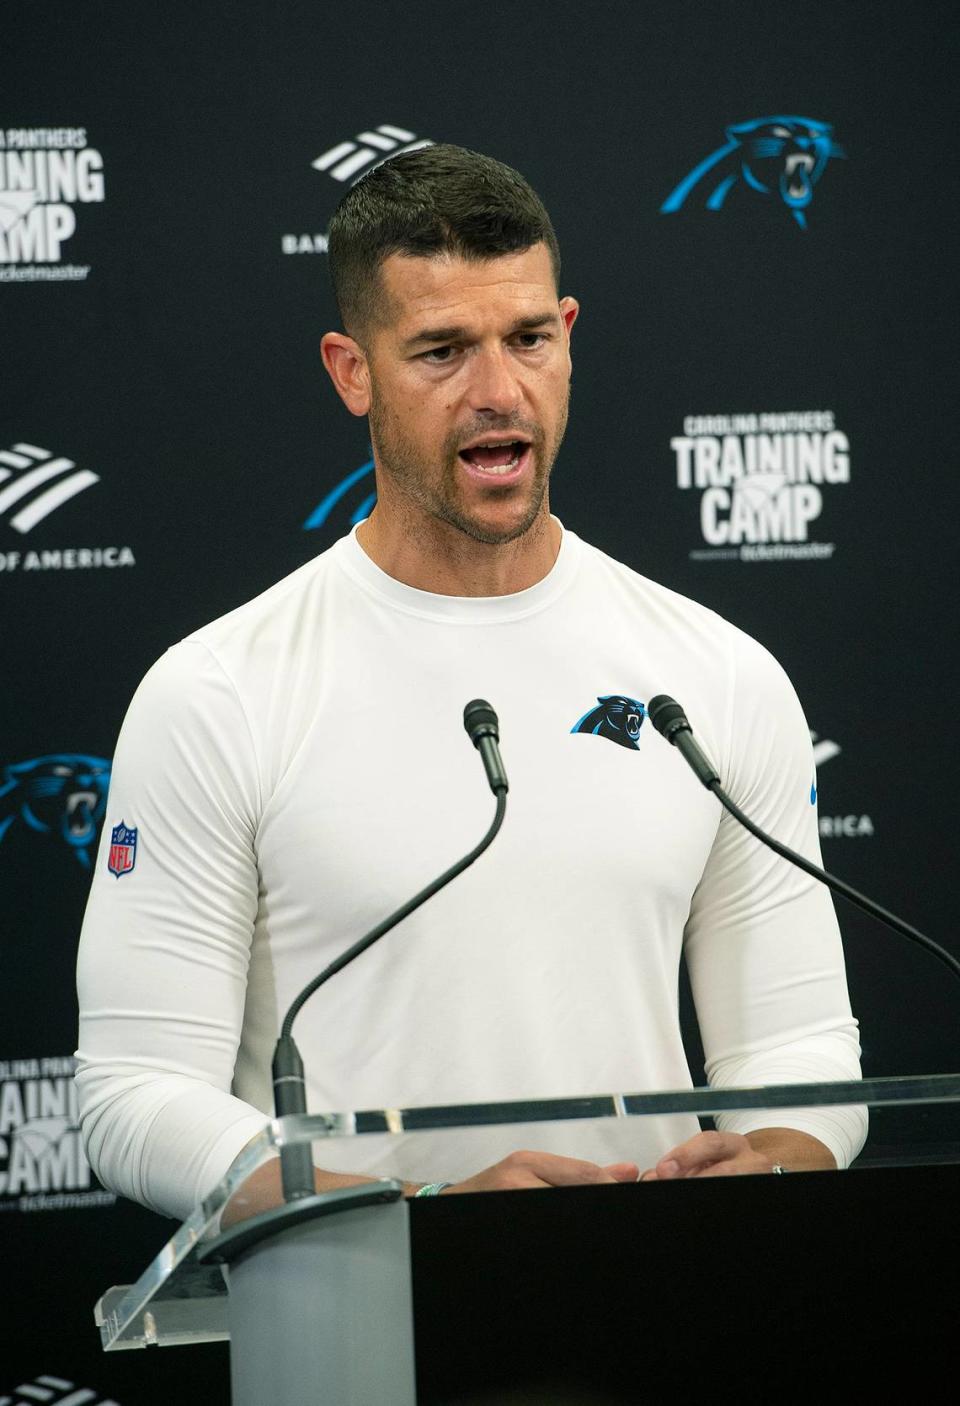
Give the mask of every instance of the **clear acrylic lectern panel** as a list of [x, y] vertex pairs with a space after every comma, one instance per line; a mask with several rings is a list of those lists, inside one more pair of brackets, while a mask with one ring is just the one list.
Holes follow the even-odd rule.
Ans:
[[[181, 1226], [133, 1285], [114, 1286], [100, 1298], [95, 1313], [105, 1351], [217, 1341], [229, 1338], [228, 1293], [229, 1269], [203, 1259], [219, 1236], [223, 1208], [251, 1174], [285, 1147], [310, 1142], [316, 1164], [324, 1165], [321, 1143], [332, 1138], [362, 1138], [372, 1134], [405, 1135], [497, 1125], [524, 1125], [594, 1119], [641, 1119], [683, 1114], [705, 1118], [740, 1110], [768, 1110], [775, 1126], [777, 1109], [867, 1104], [873, 1122], [888, 1129], [874, 1146], [877, 1150], [845, 1173], [823, 1174], [856, 1177], [880, 1166], [911, 1166], [939, 1162], [960, 1164], [960, 1075], [941, 1074], [832, 1083], [717, 1090], [703, 1088], [671, 1092], [608, 1095], [401, 1110], [389, 1109], [304, 1116], [271, 1121], [240, 1155], [228, 1175]], [[375, 1185], [372, 1199], [395, 1204], [390, 1214], [405, 1235], [406, 1202], [401, 1201], [399, 1183], [385, 1180]], [[368, 1211], [361, 1207], [353, 1221], [361, 1225]], [[334, 1212], [339, 1193], [331, 1193]]]

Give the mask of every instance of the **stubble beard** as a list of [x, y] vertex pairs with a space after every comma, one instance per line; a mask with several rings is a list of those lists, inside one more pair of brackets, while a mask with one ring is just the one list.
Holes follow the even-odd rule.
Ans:
[[[548, 445], [543, 426], [533, 421], [525, 421], [520, 416], [488, 417], [450, 433], [437, 454], [443, 466], [439, 481], [435, 481], [436, 458], [426, 459], [419, 447], [410, 442], [374, 392], [369, 411], [370, 436], [378, 468], [386, 475], [410, 508], [411, 530], [416, 531], [416, 518], [425, 516], [452, 527], [476, 543], [499, 546], [526, 536], [540, 516], [547, 491], [550, 475], [566, 430], [569, 403], [568, 389], [552, 442]], [[496, 530], [468, 512], [458, 500], [459, 446], [473, 437], [515, 431], [528, 437], [535, 462], [535, 473], [521, 516], [510, 526]]]

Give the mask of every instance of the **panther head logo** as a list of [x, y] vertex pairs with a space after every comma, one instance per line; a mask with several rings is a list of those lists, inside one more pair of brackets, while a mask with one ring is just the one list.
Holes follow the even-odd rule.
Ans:
[[33, 831], [57, 836], [70, 848], [84, 869], [91, 867], [90, 849], [96, 843], [98, 827], [105, 814], [111, 769], [110, 760], [81, 754], [63, 753], [48, 755], [6, 766], [0, 786], [0, 842], [17, 820]]
[[572, 729], [570, 733], [587, 733], [604, 737], [630, 749], [638, 750], [638, 739], [646, 711], [645, 705], [635, 699], [618, 695], [598, 696], [597, 705], [582, 716]]
[[678, 211], [698, 186], [706, 193], [705, 209], [720, 210], [733, 187], [742, 185], [764, 196], [778, 198], [801, 228], [806, 228], [806, 210], [813, 198], [813, 190], [831, 158], [845, 156], [844, 150], [833, 141], [831, 125], [798, 116], [761, 117], [726, 128], [726, 143], [708, 155], [676, 186], [661, 207], [661, 214]]

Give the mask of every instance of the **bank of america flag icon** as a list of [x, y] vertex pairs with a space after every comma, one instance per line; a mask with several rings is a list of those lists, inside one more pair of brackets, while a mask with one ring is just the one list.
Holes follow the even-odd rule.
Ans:
[[329, 175], [341, 183], [353, 177], [357, 180], [370, 168], [400, 154], [433, 145], [431, 139], [418, 139], [412, 131], [392, 124], [382, 124], [373, 130], [366, 130], [358, 134], [355, 140], [343, 141], [328, 149], [311, 163], [312, 167]]
[[51, 513], [82, 491], [99, 482], [99, 476], [90, 470], [78, 469], [73, 461], [63, 456], [55, 456], [48, 450], [29, 443], [18, 442], [9, 449], [0, 449], [0, 520], [6, 519], [15, 530], [22, 534], [28, 532]]
[[111, 829], [111, 841], [108, 858], [108, 870], [118, 878], [132, 871], [135, 865], [137, 848], [137, 828], [128, 828], [122, 820], [119, 825]]

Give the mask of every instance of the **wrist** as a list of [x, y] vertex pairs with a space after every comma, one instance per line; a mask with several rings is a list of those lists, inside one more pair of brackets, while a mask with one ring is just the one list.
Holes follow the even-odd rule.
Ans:
[[832, 1153], [821, 1141], [812, 1135], [791, 1129], [772, 1127], [747, 1133], [747, 1140], [753, 1150], [768, 1158], [772, 1165], [778, 1165], [790, 1171], [835, 1170], [837, 1163]]

